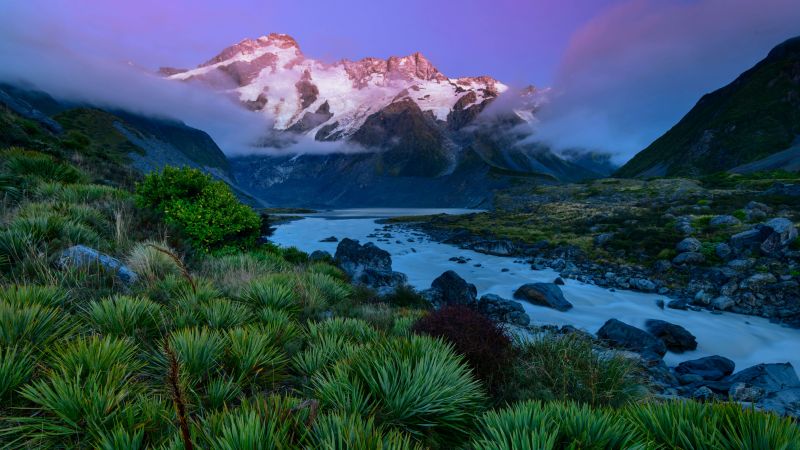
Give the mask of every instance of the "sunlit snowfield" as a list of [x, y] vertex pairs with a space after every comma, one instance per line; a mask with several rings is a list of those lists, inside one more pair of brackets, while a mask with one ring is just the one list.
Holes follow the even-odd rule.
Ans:
[[[647, 319], [655, 318], [682, 325], [698, 338], [698, 350], [681, 354], [668, 353], [665, 357], [666, 364], [673, 365], [683, 360], [718, 354], [736, 361], [737, 370], [759, 363], [791, 362], [795, 368], [800, 367], [800, 330], [774, 324], [763, 318], [727, 313], [718, 315], [705, 311], [698, 312], [661, 309], [657, 306], [657, 299], [669, 300], [660, 295], [618, 290], [614, 292], [607, 289], [566, 279], [566, 285], [561, 287], [565, 296], [574, 306], [570, 311], [562, 312], [521, 302], [535, 324], [571, 325], [594, 333], [611, 317], [641, 328]], [[271, 240], [282, 246], [294, 246], [304, 251], [324, 250], [334, 254], [337, 243], [319, 242], [328, 236], [356, 239], [363, 243], [372, 242], [391, 253], [394, 270], [406, 273], [411, 285], [419, 289], [428, 288], [433, 280], [446, 270], [453, 270], [477, 287], [479, 295], [493, 293], [509, 299], [520, 285], [531, 282], [551, 282], [559, 275], [551, 269], [532, 271], [527, 263], [515, 262], [515, 258], [487, 255], [431, 241], [423, 233], [394, 226], [387, 241], [378, 241], [386, 231], [374, 220], [388, 216], [461, 212], [457, 210], [358, 209], [325, 212], [278, 226]], [[467, 264], [459, 264], [448, 259], [455, 256], [470, 258]], [[368, 238], [373, 233], [378, 237]]]

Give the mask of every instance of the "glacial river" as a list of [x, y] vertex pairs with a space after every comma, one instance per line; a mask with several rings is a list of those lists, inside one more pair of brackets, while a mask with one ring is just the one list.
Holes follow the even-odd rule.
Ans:
[[[405, 273], [411, 285], [418, 289], [427, 289], [433, 280], [446, 270], [452, 270], [477, 287], [479, 296], [490, 292], [511, 300], [514, 291], [522, 284], [533, 282], [552, 282], [559, 274], [549, 269], [536, 271], [514, 258], [487, 255], [430, 240], [421, 232], [396, 226], [387, 232], [375, 220], [392, 216], [441, 213], [458, 214], [467, 210], [360, 209], [331, 211], [310, 215], [303, 219], [279, 225], [271, 240], [284, 247], [294, 246], [304, 251], [324, 250], [334, 255], [337, 243], [319, 241], [330, 236], [355, 239], [363, 243], [370, 241], [391, 253], [394, 270]], [[534, 324], [572, 325], [594, 334], [611, 317], [641, 328], [647, 319], [659, 319], [682, 325], [698, 338], [698, 350], [681, 354], [667, 353], [664, 359], [671, 366], [688, 359], [717, 354], [735, 360], [737, 371], [759, 363], [791, 362], [796, 370], [800, 369], [800, 330], [777, 325], [763, 318], [729, 313], [715, 314], [705, 311], [701, 312], [659, 309], [657, 299], [669, 300], [663, 296], [620, 290], [614, 291], [568, 279], [562, 288], [565, 298], [575, 306], [566, 313], [520, 301]], [[467, 264], [460, 264], [449, 259], [456, 256], [470, 259]], [[388, 232], [392, 238], [382, 237]]]

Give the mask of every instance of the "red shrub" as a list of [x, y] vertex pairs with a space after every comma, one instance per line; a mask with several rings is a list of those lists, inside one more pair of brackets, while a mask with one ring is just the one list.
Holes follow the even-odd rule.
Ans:
[[456, 350], [463, 355], [477, 377], [485, 382], [491, 391], [495, 390], [513, 364], [512, 342], [506, 331], [502, 326], [471, 308], [464, 306], [448, 306], [437, 310], [433, 311], [416, 322], [413, 328], [413, 332], [442, 338], [453, 344]]

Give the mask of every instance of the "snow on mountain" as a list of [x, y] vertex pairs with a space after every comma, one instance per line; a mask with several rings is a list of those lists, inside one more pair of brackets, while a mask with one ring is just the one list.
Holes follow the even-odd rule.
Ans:
[[438, 121], [447, 122], [454, 110], [463, 111], [473, 107], [478, 109], [509, 88], [489, 76], [457, 78], [448, 78], [420, 53], [387, 59], [365, 58], [358, 61], [344, 60], [331, 64], [305, 57], [295, 40], [286, 34], [270, 34], [256, 39], [246, 39], [226, 49], [210, 60], [191, 70], [163, 68], [161, 74], [173, 80], [198, 81], [235, 96], [250, 109], [262, 113], [275, 129], [291, 131], [312, 136], [319, 140], [336, 140], [351, 136], [363, 125], [369, 116], [382, 110], [393, 103], [410, 99], [425, 113], [429, 113]]

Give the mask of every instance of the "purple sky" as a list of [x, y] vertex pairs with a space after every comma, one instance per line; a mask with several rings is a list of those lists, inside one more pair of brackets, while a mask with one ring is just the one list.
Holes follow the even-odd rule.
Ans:
[[[447, 76], [490, 75], [512, 85], [552, 86], [553, 104], [543, 116], [539, 138], [558, 148], [577, 146], [611, 151], [624, 161], [672, 126], [703, 94], [726, 84], [766, 55], [773, 46], [800, 33], [800, 0], [487, 0], [463, 1], [409, 0], [400, 3], [370, 0], [213, 1], [209, 0], [8, 0], [0, 2], [0, 78], [19, 77], [38, 79], [54, 91], [85, 92], [84, 98], [139, 106], [158, 103], [145, 97], [144, 85], [134, 98], [123, 98], [130, 81], [111, 69], [106, 80], [102, 73], [107, 64], [128, 61], [151, 70], [160, 66], [193, 67], [242, 39], [279, 31], [294, 36], [307, 56], [328, 61], [409, 54], [420, 50]], [[81, 67], [93, 67], [92, 83], [84, 79]], [[105, 92], [93, 92], [101, 84]], [[161, 101], [160, 91], [152, 96]]]

